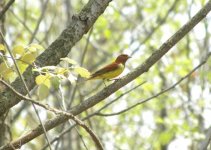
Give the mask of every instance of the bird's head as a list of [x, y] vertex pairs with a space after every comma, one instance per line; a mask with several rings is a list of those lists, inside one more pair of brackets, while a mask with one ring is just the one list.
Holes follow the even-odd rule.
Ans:
[[115, 61], [116, 63], [120, 63], [125, 64], [128, 59], [131, 58], [131, 57], [126, 54], [122, 54], [118, 56]]

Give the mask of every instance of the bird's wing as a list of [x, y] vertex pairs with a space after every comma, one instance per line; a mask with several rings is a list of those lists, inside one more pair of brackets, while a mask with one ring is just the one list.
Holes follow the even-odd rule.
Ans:
[[93, 78], [97, 76], [99, 76], [105, 73], [107, 73], [114, 70], [118, 69], [119, 65], [118, 64], [114, 62], [114, 63], [108, 65], [97, 71], [91, 75], [91, 78]]

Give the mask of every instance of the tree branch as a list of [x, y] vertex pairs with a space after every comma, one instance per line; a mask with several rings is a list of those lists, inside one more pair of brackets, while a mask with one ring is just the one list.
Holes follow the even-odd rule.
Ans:
[[[37, 101], [22, 95], [22, 94], [19, 93], [12, 87], [7, 83], [4, 80], [0, 79], [0, 82], [10, 89], [12, 92], [25, 101], [30, 102], [39, 106], [43, 108], [52, 112], [57, 115], [64, 115], [73, 120], [77, 123], [76, 124], [80, 126], [86, 130], [92, 138], [96, 145], [99, 150], [103, 150], [103, 147], [100, 141], [92, 130], [82, 121], [73, 115], [73, 114], [63, 111], [57, 109], [41, 103]], [[24, 144], [27, 142], [28, 142], [27, 139], [20, 137], [20, 138], [2, 147], [1, 148], [1, 149], [14, 148], [19, 148]]]
[[[71, 49], [75, 44], [77, 42], [81, 39], [83, 35], [87, 33], [88, 31], [93, 25], [97, 19], [104, 11], [108, 5], [111, 0], [89, 0], [89, 1], [84, 7], [78, 15], [73, 16], [73, 23], [69, 25], [53, 43], [36, 59], [35, 64], [40, 67], [47, 66], [57, 65], [60, 61], [60, 58], [65, 57], [67, 56]], [[21, 101], [20, 100], [13, 92], [12, 92], [6, 89], [4, 92], [0, 93], [0, 116], [2, 115], [12, 107]], [[32, 72], [32, 66], [29, 66], [24, 73], [23, 76], [30, 91], [35, 85], [35, 78], [37, 75], [36, 73]], [[24, 95], [27, 93], [22, 85], [22, 82], [19, 77], [15, 82], [12, 83], [12, 86], [20, 93]]]
[[211, 142], [211, 127], [209, 127], [206, 133], [206, 136], [204, 140], [200, 145], [198, 148], [200, 150], [207, 150], [209, 145]]
[[101, 116], [107, 117], [112, 116], [119, 115], [128, 111], [139, 105], [140, 105], [153, 99], [158, 97], [163, 94], [173, 89], [182, 82], [182, 81], [191, 76], [191, 74], [204, 65], [207, 61], [211, 54], [210, 52], [203, 61], [193, 69], [190, 72], [180, 79], [175, 83], [171, 86], [163, 90], [162, 90], [156, 94], [137, 103], [129, 107], [118, 112], [116, 112], [109, 114], [99, 113], [101, 112], [97, 113], [96, 114], [96, 115]]
[[[77, 115], [93, 106], [101, 101], [118, 90], [119, 89], [133, 80], [145, 72], [146, 72], [159, 60], [178, 42], [190, 31], [204, 18], [205, 18], [211, 9], [211, 0], [209, 0], [209, 1], [193, 18], [180, 29], [171, 37], [157, 50], [141, 65], [139, 66], [133, 71], [126, 76], [110, 85], [95, 95], [89, 98], [78, 105], [72, 108], [70, 111], [73, 115]], [[56, 117], [47, 121], [46, 120], [45, 126], [46, 130], [49, 130], [68, 120], [68, 117], [64, 115], [59, 115], [61, 116], [56, 116]], [[35, 138], [43, 133], [42, 128], [39, 126], [32, 130], [33, 134], [29, 136], [30, 133], [24, 135], [24, 139], [25, 137], [29, 141]], [[44, 56], [43, 55], [37, 59], [46, 64], [46, 59], [50, 59], [52, 57], [51, 56], [55, 59], [56, 56], [52, 56], [52, 54], [56, 55], [63, 56], [64, 53], [61, 53], [57, 54], [54, 50], [54, 53], [50, 53], [49, 58], [43, 58], [44, 60], [40, 59]], [[65, 40], [61, 40], [62, 43], [63, 45]], [[51, 61], [53, 60], [48, 60], [49, 62], [55, 64]], [[29, 77], [29, 79], [34, 79], [34, 77]], [[0, 113], [5, 112], [0, 109]], [[105, 0], [104, 1], [102, 0], [102, 3], [105, 4]], [[71, 36], [72, 37], [69, 33], [67, 36]], [[80, 24], [81, 26], [81, 22], [77, 22]], [[57, 50], [61, 50], [58, 48], [57, 46]], [[35, 80], [31, 80], [32, 83]], [[93, 0], [91, 3], [96, 1]], [[83, 27], [85, 27], [84, 25], [83, 23]], [[28, 83], [30, 80], [26, 82]], [[12, 105], [13, 106], [8, 106], [10, 107], [14, 106]]]

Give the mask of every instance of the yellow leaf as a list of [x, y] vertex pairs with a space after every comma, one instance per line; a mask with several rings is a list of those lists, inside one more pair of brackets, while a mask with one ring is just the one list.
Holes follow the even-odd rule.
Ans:
[[31, 43], [33, 44], [30, 44], [30, 47], [36, 48], [38, 50], [43, 51], [45, 49], [42, 47], [43, 46], [35, 43]]
[[90, 77], [90, 72], [86, 69], [81, 67], [77, 67], [73, 70], [78, 73], [81, 77], [88, 78]]
[[34, 47], [28, 47], [27, 49], [31, 52], [37, 52], [37, 49]]
[[32, 53], [28, 53], [24, 55], [21, 59], [22, 61], [26, 63], [31, 64], [35, 61], [36, 57], [36, 54]]
[[40, 75], [36, 77], [35, 81], [37, 85], [39, 85], [43, 84], [49, 88], [50, 88], [51, 84], [50, 80], [51, 76], [49, 75]]
[[4, 74], [5, 74], [3, 77], [5, 80], [10, 82], [10, 83], [14, 81], [17, 76], [17, 75], [12, 69], [8, 69]]
[[78, 63], [72, 59], [71, 59], [67, 57], [59, 59], [67, 62], [73, 65], [74, 65]]
[[15, 73], [12, 69], [13, 68], [9, 68], [4, 62], [0, 64], [0, 76], [2, 76], [5, 80], [9, 81], [14, 77]]
[[3, 44], [0, 44], [0, 51], [5, 51], [5, 48]]
[[64, 68], [59, 68], [59, 67], [55, 69], [55, 73], [57, 74], [61, 74], [64, 75], [67, 71], [68, 73], [68, 69]]
[[17, 64], [20, 71], [22, 73], [25, 71], [28, 66], [28, 64], [20, 61], [18, 61]]
[[8, 68], [6, 64], [4, 62], [0, 64], [0, 74], [6, 70]]
[[22, 55], [24, 54], [25, 50], [23, 46], [19, 45], [18, 45], [13, 48], [13, 53], [16, 57], [17, 54]]

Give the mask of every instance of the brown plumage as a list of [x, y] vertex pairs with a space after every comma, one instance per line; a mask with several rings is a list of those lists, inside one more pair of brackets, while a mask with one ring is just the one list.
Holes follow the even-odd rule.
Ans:
[[123, 71], [124, 70], [126, 61], [130, 58], [129, 56], [125, 54], [122, 54], [118, 56], [114, 62], [106, 66], [92, 74], [90, 78], [87, 80], [96, 79], [111, 79], [116, 77], [120, 75]]

